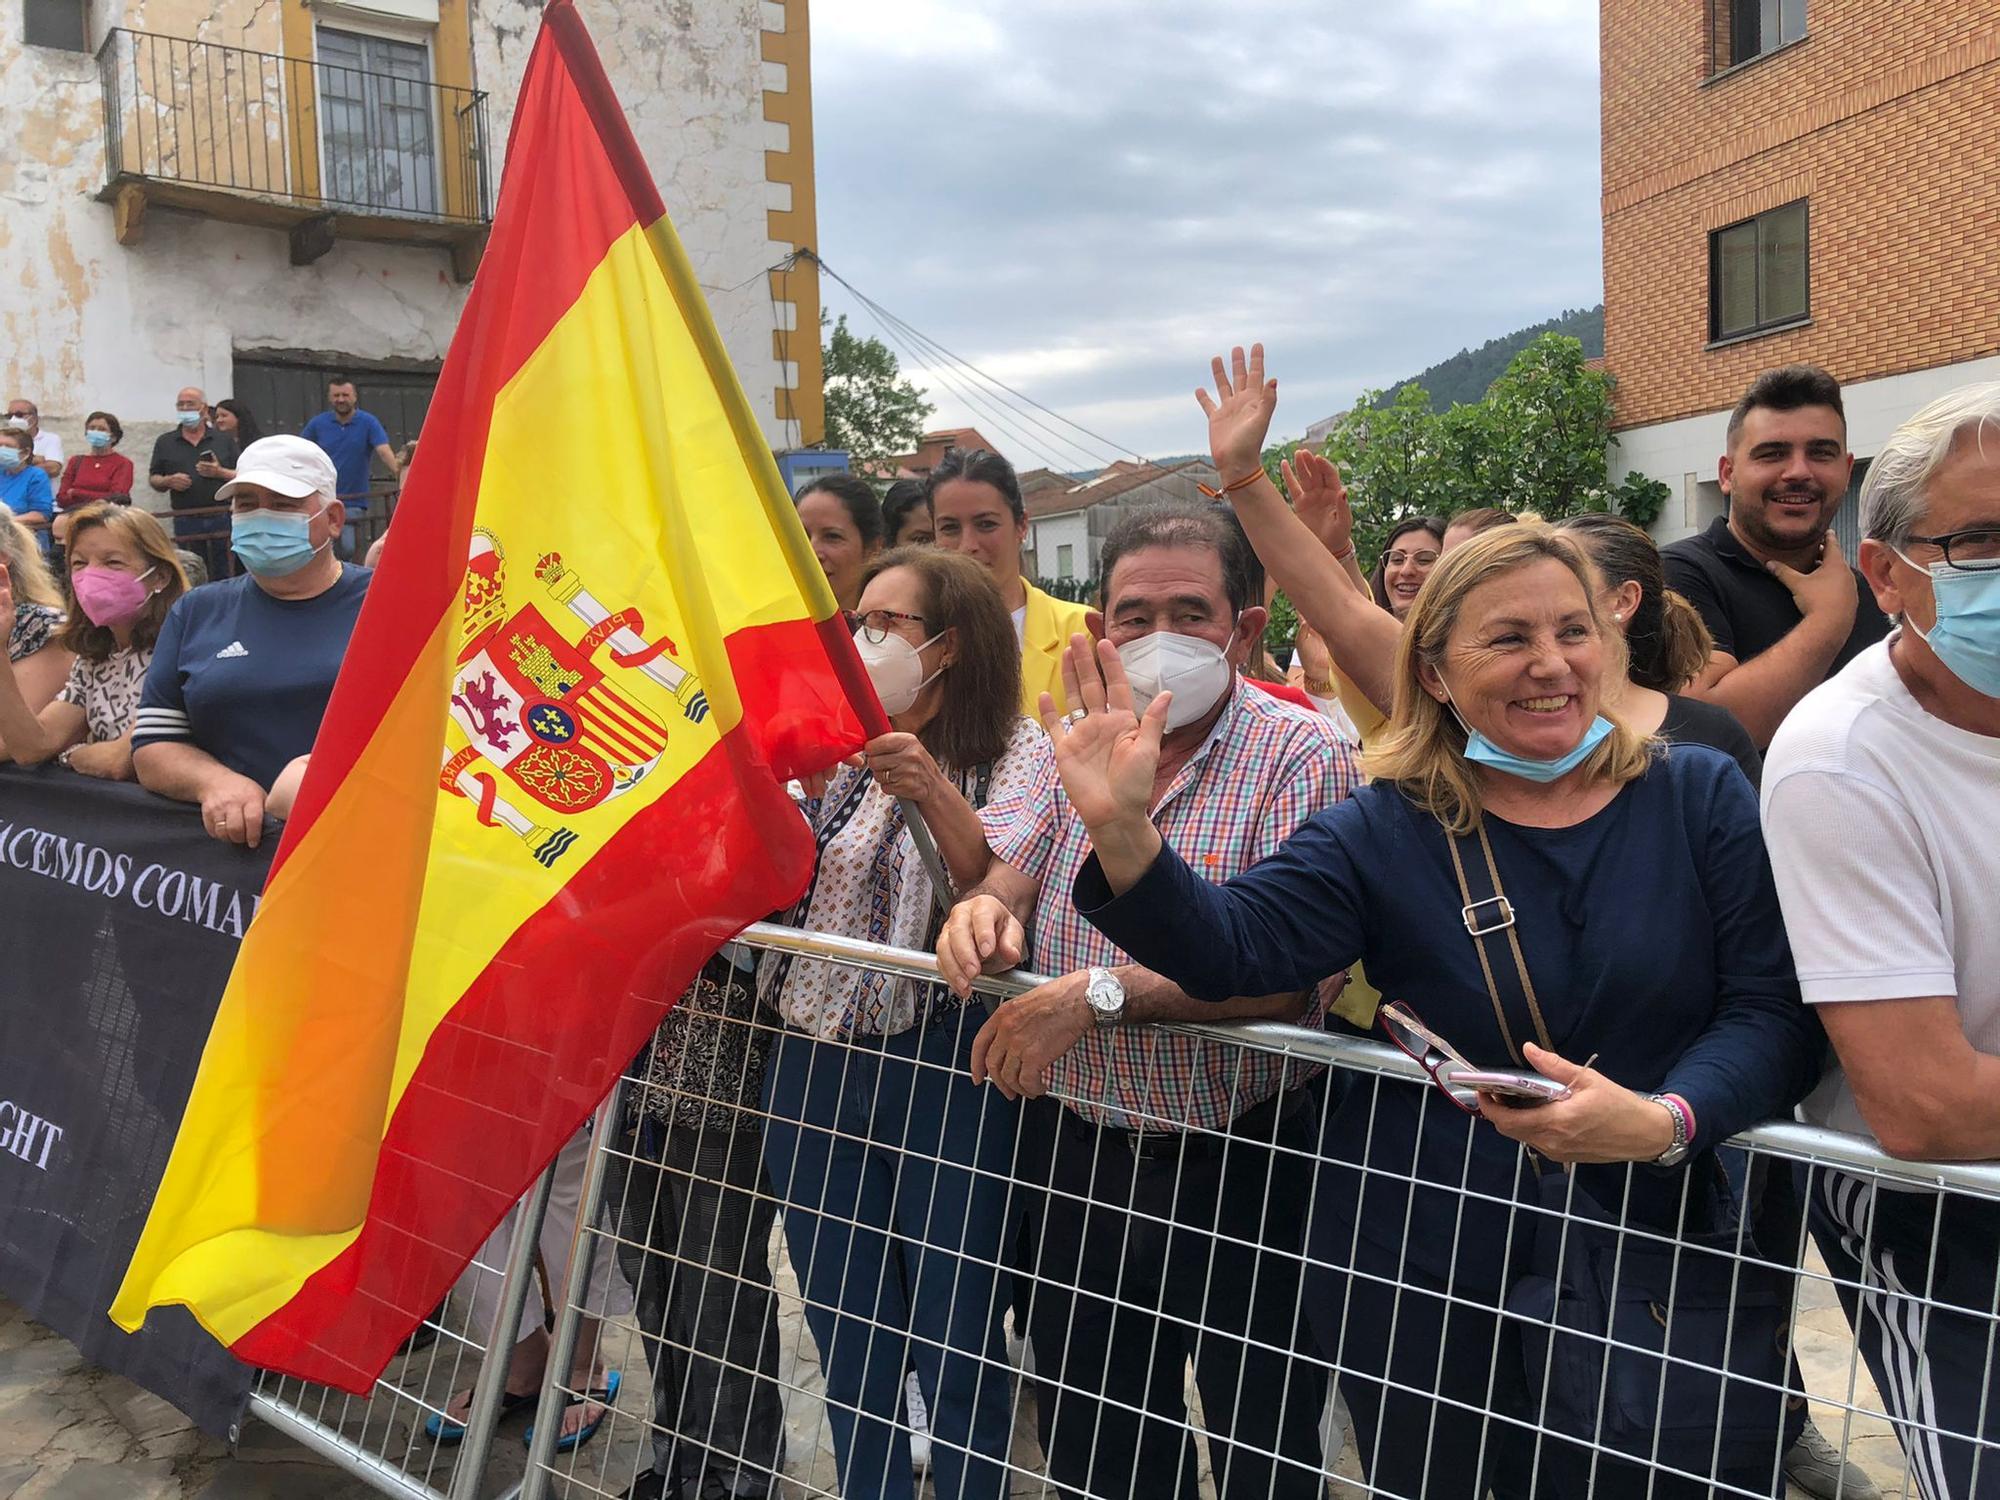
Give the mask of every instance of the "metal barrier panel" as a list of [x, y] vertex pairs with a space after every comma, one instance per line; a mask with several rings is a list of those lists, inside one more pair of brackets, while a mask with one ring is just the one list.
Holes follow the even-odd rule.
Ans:
[[[475, 1500], [485, 1481], [510, 1360], [489, 1358], [490, 1351], [515, 1349], [524, 1303], [536, 1278], [536, 1247], [558, 1169], [552, 1166], [516, 1211], [516, 1228], [503, 1264], [495, 1264], [482, 1252], [461, 1276], [449, 1297], [414, 1333], [366, 1399], [270, 1371], [261, 1371], [252, 1391], [250, 1413], [385, 1494], [415, 1500]], [[491, 1326], [481, 1332], [471, 1311], [475, 1304]], [[453, 1396], [470, 1391], [468, 1407], [454, 1407]], [[439, 1438], [461, 1428], [464, 1435], [454, 1442]]]
[[[1117, 1088], [1093, 1085], [1018, 1103], [967, 1078], [967, 1057], [988, 1006], [938, 1010], [897, 1038], [807, 1037], [724, 979], [690, 995], [599, 1117], [579, 1238], [608, 1247], [639, 1294], [636, 1317], [614, 1316], [571, 1278], [550, 1367], [623, 1377], [614, 1401], [583, 1401], [582, 1380], [548, 1382], [520, 1495], [621, 1496], [651, 1467], [679, 1476], [681, 1497], [897, 1496], [1171, 1495], [1267, 1500], [1312, 1496], [1785, 1495], [1784, 1454], [1808, 1418], [1845, 1460], [1834, 1482], [1847, 1497], [2000, 1495], [2000, 1459], [1986, 1400], [2000, 1310], [2000, 1168], [1897, 1163], [1866, 1142], [1799, 1125], [1767, 1125], [1727, 1144], [1711, 1173], [1614, 1164], [1567, 1172], [1519, 1152], [1483, 1124], [1413, 1144], [1432, 1112], [1456, 1108], [1393, 1048], [1280, 1024], [1130, 1028], [1121, 1035]], [[819, 959], [922, 982], [936, 973], [929, 957], [759, 925], [743, 938], [770, 963]], [[555, 1452], [565, 1412], [603, 1421], [589, 1443]]]

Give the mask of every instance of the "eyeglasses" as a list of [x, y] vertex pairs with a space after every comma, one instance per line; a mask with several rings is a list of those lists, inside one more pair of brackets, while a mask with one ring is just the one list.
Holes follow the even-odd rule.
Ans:
[[927, 623], [921, 616], [893, 610], [878, 609], [859, 614], [849, 615], [850, 619], [870, 644], [881, 644], [892, 631], [896, 622], [905, 622], [923, 628]]
[[1386, 566], [1399, 567], [1412, 562], [1425, 567], [1433, 566], [1438, 560], [1440, 555], [1436, 550], [1425, 549], [1413, 552], [1398, 550], [1388, 552], [1383, 559]]
[[1420, 1065], [1439, 1089], [1460, 1109], [1469, 1114], [1480, 1114], [1478, 1091], [1470, 1086], [1455, 1085], [1449, 1080], [1456, 1071], [1475, 1072], [1479, 1070], [1423, 1023], [1412, 1008], [1402, 1002], [1388, 1002], [1379, 1007], [1378, 1016], [1382, 1028], [1396, 1046]]
[[1909, 542], [1940, 547], [1946, 565], [1958, 570], [1980, 572], [2000, 569], [2000, 529], [1982, 526], [1933, 536], [1916, 535], [1909, 538]]

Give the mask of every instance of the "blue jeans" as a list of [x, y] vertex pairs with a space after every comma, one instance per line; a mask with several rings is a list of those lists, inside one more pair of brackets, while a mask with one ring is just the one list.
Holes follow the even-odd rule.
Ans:
[[914, 1368], [929, 1411], [933, 1475], [939, 1500], [1005, 1500], [1011, 1433], [1010, 1375], [1002, 1327], [1003, 1271], [1016, 1215], [1009, 1195], [1019, 1111], [995, 1090], [969, 1082], [970, 1045], [987, 1013], [976, 1005], [892, 1036], [826, 1043], [788, 1029], [771, 1056], [764, 1083], [766, 1169], [781, 1204], [788, 1248], [820, 1355], [843, 1500], [909, 1500], [915, 1493], [908, 1445], [898, 1426], [906, 1370]]

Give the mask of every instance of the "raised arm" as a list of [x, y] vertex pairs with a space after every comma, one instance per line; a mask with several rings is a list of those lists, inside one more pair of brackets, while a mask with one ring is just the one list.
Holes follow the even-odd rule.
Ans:
[[[40, 680], [24, 686], [13, 662], [0, 655], [0, 760], [32, 765], [45, 761], [82, 737], [83, 710], [69, 704], [48, 701], [49, 695], [42, 692]], [[15, 608], [9, 573], [0, 565], [0, 619], [13, 620]], [[25, 665], [45, 656], [58, 660], [67, 654], [47, 645], [27, 658]], [[41, 701], [31, 702], [30, 692]]]
[[1132, 692], [1114, 648], [1074, 639], [1065, 680], [1074, 675], [1084, 713], [1070, 722], [1060, 719], [1045, 695], [1043, 719], [1053, 738], [1056, 767], [1073, 812], [1086, 826], [1094, 850], [1072, 892], [1078, 911], [1135, 959], [1201, 1002], [1293, 994], [1346, 969], [1362, 955], [1358, 875], [1339, 844], [1324, 831], [1329, 821], [1354, 817], [1351, 800], [1307, 822], [1271, 856], [1225, 886], [1212, 886], [1193, 876], [1147, 815], [1170, 693], [1150, 703], [1142, 720], [1132, 712]]
[[1262, 346], [1256, 343], [1247, 357], [1241, 347], [1233, 349], [1227, 369], [1220, 355], [1211, 363], [1216, 395], [1197, 389], [1196, 397], [1208, 419], [1211, 455], [1225, 487], [1248, 478], [1246, 485], [1227, 494], [1269, 576], [1287, 593], [1301, 617], [1323, 636], [1339, 666], [1377, 707], [1388, 713], [1393, 701], [1393, 664], [1401, 629], [1393, 617], [1376, 606], [1316, 534], [1287, 504], [1262, 469], [1262, 451], [1277, 400], [1276, 381], [1265, 379]]

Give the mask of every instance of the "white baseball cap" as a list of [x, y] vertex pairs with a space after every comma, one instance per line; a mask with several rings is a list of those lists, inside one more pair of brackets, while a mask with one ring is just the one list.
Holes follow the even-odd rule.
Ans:
[[236, 466], [236, 477], [218, 488], [217, 500], [227, 500], [244, 484], [253, 484], [291, 498], [302, 498], [319, 493], [331, 501], [335, 496], [338, 475], [330, 458], [315, 442], [294, 435], [275, 435], [256, 440], [243, 449]]

